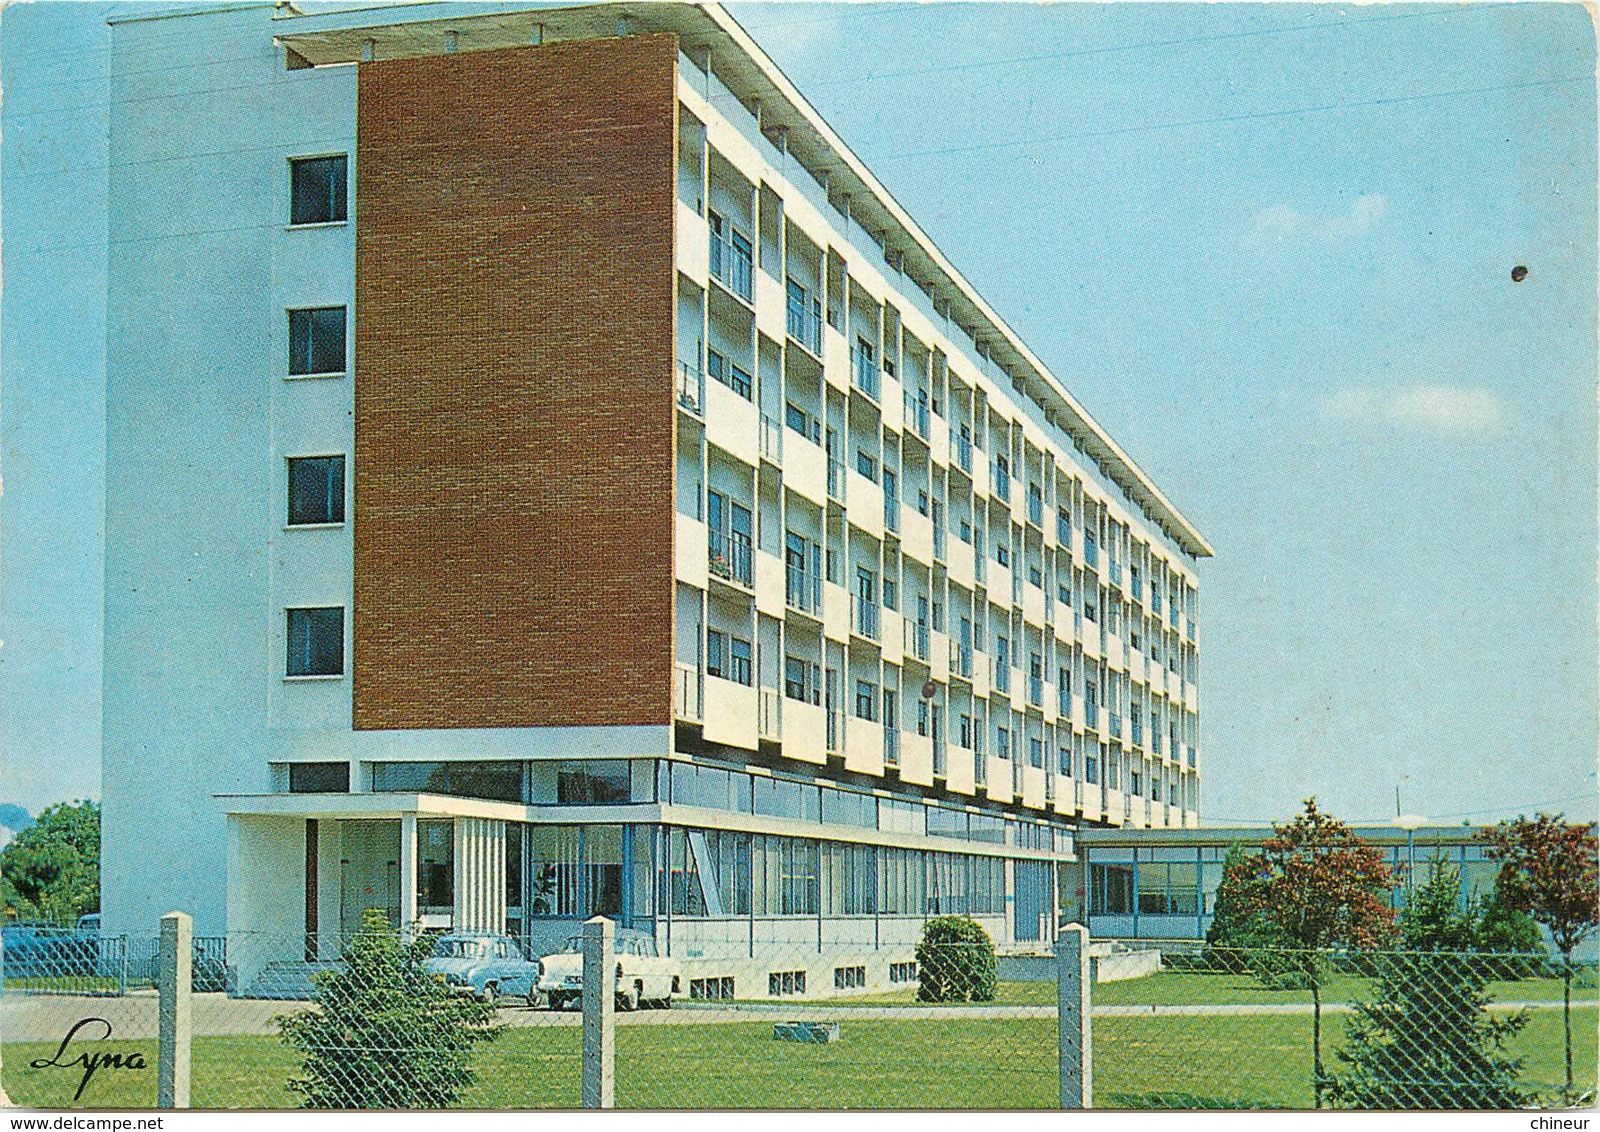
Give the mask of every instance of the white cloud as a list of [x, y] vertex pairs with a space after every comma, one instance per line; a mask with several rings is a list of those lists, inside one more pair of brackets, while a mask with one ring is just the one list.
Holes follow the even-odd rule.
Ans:
[[1350, 387], [1340, 390], [1324, 399], [1324, 411], [1334, 419], [1357, 424], [1410, 428], [1438, 434], [1461, 437], [1484, 436], [1498, 433], [1506, 424], [1510, 414], [1503, 398], [1487, 390], [1428, 384], [1417, 384], [1395, 390], [1381, 390], [1365, 387]]
[[1356, 198], [1344, 211], [1323, 213], [1301, 211], [1286, 205], [1274, 205], [1256, 214], [1252, 221], [1251, 236], [1254, 241], [1279, 243], [1302, 241], [1341, 243], [1363, 235], [1372, 229], [1388, 214], [1389, 202], [1382, 194], [1367, 194]]

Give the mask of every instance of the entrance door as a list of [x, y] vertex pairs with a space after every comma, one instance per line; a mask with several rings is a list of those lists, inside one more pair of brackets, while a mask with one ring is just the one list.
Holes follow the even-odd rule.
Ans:
[[347, 939], [360, 930], [364, 911], [378, 908], [387, 914], [391, 926], [398, 925], [400, 914], [399, 884], [400, 822], [395, 819], [360, 819], [340, 822], [340, 885], [341, 935]]

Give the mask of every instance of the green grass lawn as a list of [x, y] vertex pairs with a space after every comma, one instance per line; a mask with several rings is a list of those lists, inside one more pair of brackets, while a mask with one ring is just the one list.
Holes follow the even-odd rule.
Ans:
[[[1218, 974], [1166, 970], [1146, 977], [1095, 985], [1091, 1000], [1098, 1005], [1309, 1004], [1313, 999], [1309, 990], [1270, 990], [1249, 974]], [[1560, 1001], [1563, 987], [1559, 979], [1528, 979], [1491, 983], [1487, 990], [1494, 1001]], [[1053, 1005], [1057, 999], [1055, 983], [1001, 982], [998, 988], [997, 1005]], [[1375, 997], [1373, 981], [1346, 975], [1332, 975], [1323, 987], [1323, 1003], [1346, 1003]], [[889, 1004], [916, 1004], [916, 987], [831, 1001], [860, 1005]], [[1573, 988], [1573, 1003], [1596, 1003], [1596, 988]]]
[[[811, 1045], [773, 1041], [771, 1022], [620, 1027], [618, 1032], [617, 1097], [619, 1106], [634, 1108], [1053, 1108], [1057, 1100], [1054, 1019], [914, 1019], [845, 1021], [838, 1045]], [[1102, 1108], [1293, 1108], [1311, 1105], [1309, 1016], [1129, 1016], [1099, 1019], [1094, 1026], [1096, 1103]], [[533, 1027], [510, 1030], [476, 1057], [477, 1081], [462, 1102], [470, 1108], [578, 1107], [580, 1070], [578, 1027]], [[193, 1040], [193, 1102], [196, 1107], [292, 1108], [297, 1098], [284, 1087], [299, 1063], [282, 1043], [271, 1037], [199, 1038]], [[12, 1043], [4, 1047], [4, 1086], [15, 1103], [37, 1107], [70, 1107], [81, 1071], [29, 1068], [28, 1061], [54, 1053], [54, 1045]], [[143, 1053], [147, 1071], [100, 1070], [86, 1088], [80, 1107], [152, 1108], [155, 1098], [155, 1042], [96, 1042], [106, 1052]], [[1541, 1009], [1515, 1041], [1514, 1054], [1526, 1058], [1523, 1082], [1553, 1092], [1563, 1078], [1561, 1012]], [[1584, 1086], [1593, 1089], [1600, 1012], [1587, 1005], [1575, 1010], [1576, 1062]], [[1345, 1020], [1335, 1017], [1324, 1024], [1331, 1068], [1339, 1068], [1330, 1051], [1342, 1041]]]

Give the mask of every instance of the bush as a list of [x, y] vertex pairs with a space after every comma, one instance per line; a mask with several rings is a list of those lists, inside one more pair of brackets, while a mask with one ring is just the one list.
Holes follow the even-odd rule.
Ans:
[[431, 953], [433, 941], [426, 935], [410, 941], [391, 929], [383, 911], [369, 910], [363, 916], [362, 931], [347, 944], [342, 971], [312, 976], [318, 987], [318, 1009], [277, 1020], [284, 1041], [304, 1056], [302, 1075], [287, 1084], [302, 1096], [303, 1108], [348, 1109], [437, 1109], [451, 1106], [472, 1082], [471, 1053], [474, 1046], [499, 1036], [494, 1007], [450, 990], [441, 979], [427, 973], [422, 963]]
[[915, 954], [919, 975], [918, 1000], [928, 1002], [992, 1002], [997, 996], [997, 966], [993, 942], [980, 924], [966, 915], [934, 918], [926, 923]]

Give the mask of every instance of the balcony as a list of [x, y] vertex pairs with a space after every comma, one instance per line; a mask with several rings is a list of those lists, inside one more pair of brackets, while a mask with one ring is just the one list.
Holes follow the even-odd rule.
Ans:
[[760, 739], [776, 741], [782, 737], [782, 697], [777, 689], [760, 688], [759, 705], [758, 734]]
[[843, 503], [846, 468], [842, 461], [829, 457], [827, 463], [827, 493], [830, 500]]
[[788, 296], [786, 311], [786, 328], [788, 336], [816, 357], [820, 357], [822, 353], [822, 323], [815, 299], [810, 299], [802, 292], [798, 295], [792, 289]]
[[993, 684], [995, 691], [1001, 694], [1009, 695], [1011, 688], [1011, 667], [1003, 658], [996, 661], [993, 673]]
[[954, 461], [958, 468], [970, 477], [973, 469], [972, 452], [972, 445], [970, 439], [964, 436], [958, 435], [952, 437], [951, 447]]
[[897, 767], [899, 763], [899, 733], [897, 729], [887, 728], [884, 731], [884, 763], [886, 767]]
[[925, 663], [929, 661], [930, 649], [930, 636], [927, 622], [907, 620], [904, 624], [904, 648], [905, 654]]
[[674, 666], [674, 714], [678, 718], [697, 723], [703, 720], [703, 699], [699, 673], [694, 666], [676, 662]]
[[887, 531], [898, 533], [900, 529], [900, 507], [899, 500], [893, 495], [885, 491], [884, 500], [884, 526]]
[[933, 525], [932, 538], [932, 551], [934, 560], [941, 563], [945, 562], [947, 549], [947, 532], [942, 522]]
[[781, 465], [783, 457], [783, 428], [780, 421], [763, 413], [760, 418], [760, 438], [759, 449], [761, 457], [775, 464]]
[[714, 229], [711, 234], [709, 266], [711, 276], [728, 288], [731, 292], [747, 302], [753, 302], [753, 269], [751, 249], [739, 236], [732, 240]]
[[820, 619], [822, 604], [821, 578], [817, 575], [791, 565], [786, 568], [786, 603], [788, 607]]
[[679, 362], [676, 383], [676, 393], [679, 406], [695, 416], [704, 419], [704, 375], [695, 364], [687, 362]]
[[1030, 676], [1028, 680], [1028, 702], [1035, 707], [1043, 707], [1044, 695], [1044, 683], [1041, 677]]
[[925, 442], [929, 440], [930, 430], [928, 404], [924, 395], [916, 395], [911, 389], [907, 389], [903, 396], [905, 421], [910, 429]]
[[993, 481], [993, 490], [996, 498], [1005, 503], [1010, 503], [1011, 478], [1008, 472], [997, 465], [994, 470]]
[[738, 584], [748, 589], [753, 589], [753, 551], [749, 536], [736, 533], [725, 533], [711, 528], [708, 538], [708, 568], [712, 577]]
[[863, 600], [859, 594], [851, 593], [851, 619], [852, 631], [858, 636], [870, 641], [878, 642], [880, 633], [880, 607], [877, 603]]
[[952, 675], [970, 681], [972, 677], [973, 667], [973, 651], [970, 645], [965, 645], [953, 640], [949, 642], [950, 668]]
[[880, 399], [881, 393], [880, 370], [874, 358], [866, 351], [856, 348], [851, 351], [853, 381], [858, 388], [875, 402]]

